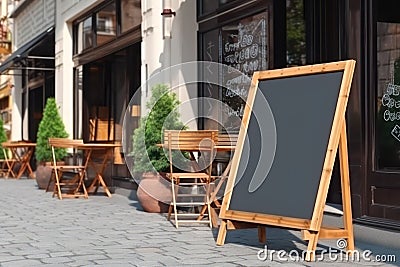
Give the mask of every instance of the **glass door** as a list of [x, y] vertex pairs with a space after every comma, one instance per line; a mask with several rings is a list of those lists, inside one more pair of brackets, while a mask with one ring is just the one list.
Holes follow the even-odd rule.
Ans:
[[374, 34], [375, 32], [375, 47], [374, 51], [375, 61], [373, 68], [375, 68], [375, 86], [373, 91], [374, 107], [373, 112], [374, 128], [372, 156], [372, 173], [367, 178], [367, 188], [366, 188], [368, 207], [367, 211], [369, 216], [400, 221], [400, 13], [396, 12], [396, 7], [397, 1], [392, 0], [383, 2], [375, 0], [373, 3], [373, 9], [375, 13]]

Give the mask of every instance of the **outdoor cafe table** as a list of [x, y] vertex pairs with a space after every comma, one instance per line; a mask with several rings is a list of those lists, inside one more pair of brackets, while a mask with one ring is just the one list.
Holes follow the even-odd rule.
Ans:
[[[10, 141], [2, 143], [2, 147], [11, 151], [12, 155], [9, 159], [6, 154], [6, 163], [8, 168], [8, 172], [15, 178], [19, 179], [27, 171], [29, 177], [33, 178], [33, 171], [31, 167], [30, 162], [32, 155], [33, 155], [36, 144], [31, 142], [25, 141]], [[20, 166], [17, 173], [14, 172], [13, 168], [20, 163]]]
[[[95, 186], [94, 194], [96, 193], [100, 185], [102, 186], [104, 191], [108, 197], [112, 196], [104, 180], [104, 172], [108, 163], [112, 160], [113, 156], [113, 152], [116, 147], [120, 147], [120, 144], [102, 143], [85, 143], [76, 147], [77, 149], [85, 151], [85, 164], [86, 168], [91, 168], [95, 171], [95, 175], [94, 179], [87, 189], [88, 192], [91, 192]], [[101, 158], [100, 163], [95, 161], [99, 159], [97, 156], [101, 152]]]

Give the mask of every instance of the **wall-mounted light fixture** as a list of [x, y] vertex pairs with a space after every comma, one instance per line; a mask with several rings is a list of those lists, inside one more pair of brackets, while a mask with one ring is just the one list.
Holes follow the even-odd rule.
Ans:
[[169, 8], [165, 8], [161, 14], [162, 16], [167, 17], [171, 17], [176, 15], [176, 12], [172, 11], [173, 10]]
[[163, 18], [163, 38], [169, 38], [173, 37], [171, 35], [172, 21], [174, 16], [176, 16], [176, 12], [172, 11], [172, 9], [170, 8], [164, 8], [161, 14]]

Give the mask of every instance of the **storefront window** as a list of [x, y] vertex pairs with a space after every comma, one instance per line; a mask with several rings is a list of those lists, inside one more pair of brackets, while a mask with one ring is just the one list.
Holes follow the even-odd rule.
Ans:
[[377, 62], [378, 91], [376, 131], [376, 157], [378, 170], [400, 170], [400, 23], [377, 22]]
[[287, 66], [297, 66], [306, 64], [306, 37], [305, 30], [304, 7], [304, 0], [286, 0], [286, 13], [287, 35]]
[[121, 0], [121, 29], [122, 33], [123, 33], [141, 24], [141, 1], [139, 0]]
[[100, 45], [114, 39], [116, 35], [116, 14], [115, 3], [111, 3], [105, 7], [96, 14], [96, 35], [97, 45]]
[[198, 0], [199, 12], [200, 10], [199, 15], [201, 16], [209, 14], [214, 11], [218, 8], [220, 8], [229, 3], [234, 2], [240, 2], [237, 0]]
[[248, 81], [239, 78], [240, 74], [233, 72], [228, 68], [222, 74], [222, 84], [223, 84], [221, 101], [227, 105], [222, 111], [222, 120], [227, 129], [233, 131], [238, 131], [240, 127], [239, 119], [241, 119], [244, 113], [245, 104], [248, 94], [248, 90], [250, 86], [250, 80], [254, 72], [258, 70], [263, 70], [267, 69], [269, 57], [267, 55], [267, 34], [266, 30], [267, 16], [267, 12], [262, 13], [240, 20], [222, 27], [220, 40], [221, 46], [221, 63], [237, 70], [249, 77]]
[[74, 50], [74, 55], [86, 52], [87, 49], [102, 45], [117, 39], [124, 33], [135, 28], [137, 29], [141, 22], [141, 9], [140, 0], [110, 0], [98, 7], [99, 8], [89, 13], [84, 15], [84, 17], [73, 22]]
[[[205, 105], [203, 112], [205, 117], [211, 114], [218, 117], [220, 122], [224, 124], [225, 130], [230, 131], [238, 131], [240, 126], [240, 120], [243, 114], [245, 103], [250, 85], [250, 81], [254, 71], [267, 69], [269, 60], [268, 33], [268, 27], [267, 10], [258, 14], [250, 16], [244, 18], [230, 23], [202, 34], [202, 48], [203, 60], [208, 61], [219, 62], [231, 68], [221, 68], [219, 75], [222, 87], [210, 84], [203, 84], [203, 90], [204, 96], [220, 100], [224, 104], [220, 106], [222, 107]], [[208, 73], [209, 68], [203, 70], [204, 80], [207, 80], [207, 75], [216, 75], [213, 73]], [[215, 128], [211, 121], [209, 122], [205, 121], [204, 128]], [[246, 75], [250, 79], [242, 79], [237, 71]]]
[[93, 38], [92, 23], [92, 19], [93, 18], [89, 17], [84, 20], [78, 24], [77, 44], [77, 48], [78, 52], [79, 53], [86, 49], [91, 48], [93, 45]]

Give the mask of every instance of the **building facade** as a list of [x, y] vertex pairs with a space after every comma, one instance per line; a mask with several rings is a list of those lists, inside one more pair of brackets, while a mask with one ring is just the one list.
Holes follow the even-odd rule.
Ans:
[[[13, 9], [15, 3], [9, 3], [9, 1], [4, 0], [0, 2], [0, 62], [4, 62], [11, 53], [12, 49], [12, 44], [11, 40], [12, 34], [11, 30], [12, 28], [12, 20], [8, 18], [8, 12]], [[3, 121], [7, 136], [10, 137], [11, 135], [11, 113], [12, 101], [11, 92], [13, 83], [12, 82], [12, 76], [6, 75], [0, 75], [0, 116]]]
[[[355, 59], [357, 64], [347, 111], [347, 121], [353, 212], [357, 221], [381, 226], [398, 228], [400, 224], [400, 110], [400, 17], [396, 11], [396, 1], [360, 0], [327, 1], [323, 0], [167, 0], [159, 1], [119, 0], [41, 1], [22, 1], [11, 16], [14, 20], [15, 31], [14, 40], [17, 49], [0, 68], [0, 72], [13, 71], [16, 91], [13, 95], [13, 138], [32, 138], [45, 97], [54, 95], [61, 108], [61, 113], [71, 137], [82, 138], [86, 141], [121, 141], [123, 117], [133, 95], [140, 94], [140, 98], [128, 114], [138, 117], [145, 112], [144, 104], [149, 96], [147, 88], [139, 86], [164, 69], [180, 63], [199, 60], [222, 63], [251, 76], [254, 71], [351, 59]], [[229, 117], [241, 116], [243, 104], [223, 88], [214, 85], [200, 84], [194, 89], [179, 90], [179, 96], [182, 101], [197, 96], [211, 97], [227, 104], [231, 109], [217, 111]], [[341, 193], [337, 160], [328, 197], [328, 203], [341, 204]], [[192, 123], [191, 128], [216, 128], [210, 120], [202, 119]], [[188, 116], [203, 115], [210, 108], [199, 102]], [[168, 83], [173, 87], [182, 83], [184, 78], [179, 74], [170, 74]], [[219, 73], [222, 82], [227, 84], [235, 78], [228, 73]], [[38, 42], [39, 38], [53, 38], [53, 50], [50, 42]], [[124, 175], [118, 168], [114, 173]], [[39, 54], [44, 49], [47, 54]], [[26, 60], [20, 60], [22, 54]]]
[[11, 95], [12, 99], [12, 117], [11, 140], [36, 140], [36, 134], [41, 117], [46, 98], [54, 95], [54, 47], [55, 5], [54, 1], [37, 1], [10, 1], [9, 4], [13, 7], [8, 10], [8, 17], [12, 22], [13, 36], [12, 34], [13, 52], [0, 66], [1, 75], [9, 78], [12, 85]]

